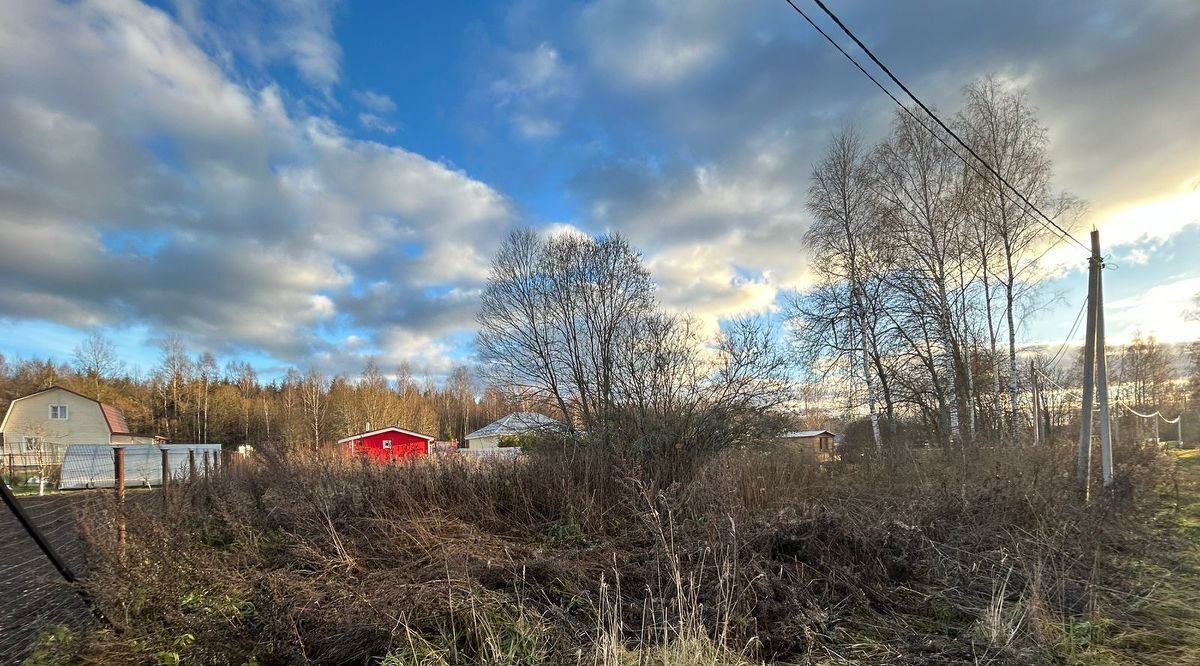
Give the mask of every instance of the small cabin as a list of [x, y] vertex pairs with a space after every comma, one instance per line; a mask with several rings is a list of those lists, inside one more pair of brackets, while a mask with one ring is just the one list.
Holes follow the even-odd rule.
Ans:
[[357, 434], [338, 440], [338, 444], [348, 453], [354, 455], [364, 455], [376, 460], [384, 461], [428, 455], [434, 437], [397, 427], [390, 427]]
[[789, 445], [796, 447], [812, 455], [821, 463], [836, 459], [836, 448], [837, 434], [827, 430], [813, 430], [811, 431], [799, 431], [784, 433], [777, 438]]

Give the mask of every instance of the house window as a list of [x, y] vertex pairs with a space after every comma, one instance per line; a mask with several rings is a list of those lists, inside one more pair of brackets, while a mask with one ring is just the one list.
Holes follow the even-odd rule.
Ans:
[[41, 446], [41, 439], [38, 437], [25, 436], [23, 439], [21, 453], [35, 453], [39, 451]]
[[382, 448], [385, 449], [391, 449], [392, 447], [392, 440], [383, 440], [382, 444]]
[[64, 404], [53, 404], [49, 406], [49, 420], [68, 420], [68, 406]]

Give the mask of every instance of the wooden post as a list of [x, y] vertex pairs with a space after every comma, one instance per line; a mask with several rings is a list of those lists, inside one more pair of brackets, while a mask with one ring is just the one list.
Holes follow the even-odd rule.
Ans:
[[126, 540], [125, 499], [125, 447], [115, 447], [113, 451], [114, 455], [114, 487], [116, 492], [117, 512], [116, 518], [117, 522], [117, 539], [119, 547], [123, 553]]
[[210, 451], [206, 450], [203, 453], [203, 476], [208, 477], [210, 473]]
[[1080, 432], [1078, 448], [1077, 475], [1085, 500], [1088, 496], [1091, 456], [1092, 413], [1094, 392], [1097, 297], [1097, 285], [1101, 263], [1098, 233], [1094, 230], [1091, 237], [1092, 243], [1092, 253], [1089, 259], [1089, 281], [1087, 303], [1087, 318], [1085, 332], [1082, 402], [1080, 413]]
[[1032, 399], [1032, 433], [1034, 446], [1041, 443], [1040, 412], [1040, 399], [1038, 379], [1035, 360], [1030, 359], [1030, 372]]
[[[1120, 443], [1120, 407], [1122, 403], [1118, 400], [1114, 402], [1113, 417], [1113, 441]], [[1118, 389], [1118, 396], [1120, 393]]]
[[169, 499], [168, 495], [171, 483], [171, 472], [169, 451], [164, 447], [160, 446], [161, 484], [161, 493], [164, 512], [169, 507]]
[[196, 476], [197, 471], [195, 451], [194, 449], [189, 449], [188, 454], [189, 476], [189, 480], [194, 480]]

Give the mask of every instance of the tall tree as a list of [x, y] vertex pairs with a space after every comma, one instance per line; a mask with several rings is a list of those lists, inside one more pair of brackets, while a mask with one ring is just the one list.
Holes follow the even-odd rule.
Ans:
[[529, 229], [515, 231], [507, 238], [493, 262], [477, 319], [480, 329], [476, 342], [492, 380], [551, 403], [567, 423], [577, 424], [592, 432], [603, 432], [614, 396], [616, 351], [626, 338], [655, 307], [652, 282], [638, 254], [620, 234], [591, 238], [577, 234], [560, 234], [543, 239]]
[[[965, 139], [995, 173], [979, 167], [968, 172], [968, 177], [976, 181], [969, 210], [977, 219], [976, 235], [984, 243], [979, 256], [985, 264], [985, 286], [995, 280], [1002, 288], [1004, 321], [1008, 341], [1006, 377], [1009, 440], [1015, 443], [1020, 423], [1017, 354], [1017, 320], [1020, 301], [1038, 282], [1033, 274], [1038, 268], [1039, 250], [1057, 240], [1057, 234], [1009, 189], [1009, 184], [1047, 214], [1058, 217], [1076, 203], [1068, 196], [1051, 194], [1052, 163], [1048, 155], [1048, 134], [1038, 119], [1025, 90], [1008, 85], [993, 75], [967, 85], [964, 93], [965, 107], [957, 119]], [[990, 285], [986, 294], [990, 320]]]
[[97, 331], [91, 333], [75, 347], [72, 356], [75, 370], [85, 378], [89, 384], [93, 396], [97, 401], [102, 399], [102, 390], [105, 380], [120, 372], [123, 365], [112, 342]]
[[808, 326], [827, 327], [831, 335], [813, 337], [829, 343], [811, 351], [836, 357], [849, 355], [846, 365], [865, 385], [873, 438], [877, 449], [883, 445], [879, 422], [879, 385], [883, 386], [890, 416], [891, 402], [880, 354], [877, 305], [880, 300], [874, 297], [880, 271], [879, 205], [867, 150], [859, 134], [851, 129], [844, 129], [833, 136], [822, 159], [814, 168], [810, 178], [808, 208], [815, 218], [803, 238], [814, 258], [813, 269], [821, 278], [821, 288], [808, 299], [793, 304], [793, 314]]

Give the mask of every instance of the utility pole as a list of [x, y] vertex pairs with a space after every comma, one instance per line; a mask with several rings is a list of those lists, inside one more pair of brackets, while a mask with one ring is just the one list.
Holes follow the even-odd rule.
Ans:
[[1087, 303], [1088, 319], [1086, 329], [1083, 389], [1083, 401], [1080, 414], [1080, 431], [1077, 476], [1083, 490], [1084, 498], [1088, 497], [1091, 460], [1092, 411], [1094, 403], [1098, 402], [1102, 469], [1105, 488], [1110, 488], [1113, 481], [1112, 456], [1112, 436], [1109, 410], [1102, 279], [1103, 261], [1100, 251], [1099, 233], [1094, 229], [1091, 233], [1091, 255], [1089, 259], [1089, 291]]
[[1096, 295], [1100, 261], [1098, 239], [1097, 233], [1092, 231], [1092, 252], [1089, 258], [1089, 278], [1087, 302], [1087, 316], [1085, 328], [1082, 397], [1080, 416], [1080, 432], [1078, 448], [1077, 475], [1085, 500], [1087, 499], [1090, 485], [1092, 416], [1094, 392], [1096, 323], [1097, 300]]

